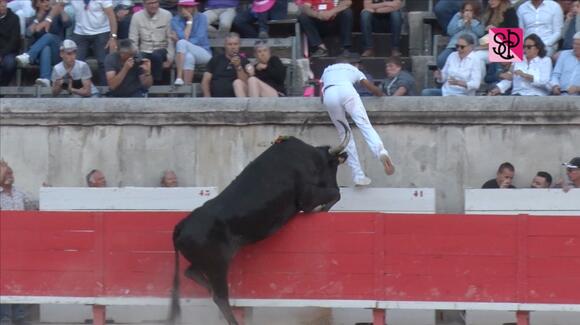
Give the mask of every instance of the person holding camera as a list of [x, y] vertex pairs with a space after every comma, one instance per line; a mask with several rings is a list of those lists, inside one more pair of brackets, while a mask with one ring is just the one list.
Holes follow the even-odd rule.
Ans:
[[244, 56], [239, 53], [240, 45], [240, 38], [238, 34], [232, 32], [227, 35], [225, 39], [225, 53], [213, 56], [207, 65], [207, 70], [204, 72], [201, 84], [202, 90], [204, 97], [243, 97], [243, 94], [235, 94], [233, 83], [238, 79], [242, 82], [247, 82], [249, 76], [244, 68], [249, 62]]
[[114, 97], [146, 97], [147, 91], [154, 82], [151, 73], [151, 61], [140, 56], [134, 43], [131, 39], [119, 40], [119, 47], [118, 52], [109, 54], [105, 60], [105, 66], [107, 82], [110, 91], [107, 96]]
[[77, 45], [74, 41], [66, 39], [60, 47], [60, 56], [62, 61], [54, 66], [51, 77], [52, 83], [52, 95], [56, 96], [60, 95], [63, 91], [68, 93], [72, 97], [99, 97], [99, 93], [97, 89], [91, 81], [92, 75], [91, 70], [87, 63], [76, 59], [77, 55]]

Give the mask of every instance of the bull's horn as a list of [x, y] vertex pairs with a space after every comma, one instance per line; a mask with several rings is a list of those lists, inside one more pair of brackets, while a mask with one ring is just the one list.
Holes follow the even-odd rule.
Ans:
[[341, 124], [345, 131], [345, 136], [341, 143], [337, 146], [335, 147], [331, 147], [328, 151], [330, 155], [336, 155], [344, 151], [346, 147], [350, 140], [350, 135], [351, 137], [350, 131], [347, 125], [343, 122], [339, 120], [337, 121]]

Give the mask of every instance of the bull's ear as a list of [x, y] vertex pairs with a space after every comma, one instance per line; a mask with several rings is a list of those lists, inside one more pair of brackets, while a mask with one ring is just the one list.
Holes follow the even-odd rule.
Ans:
[[348, 154], [345, 152], [341, 152], [343, 153], [340, 153], [337, 157], [339, 164], [343, 164], [347, 159], [348, 158]]

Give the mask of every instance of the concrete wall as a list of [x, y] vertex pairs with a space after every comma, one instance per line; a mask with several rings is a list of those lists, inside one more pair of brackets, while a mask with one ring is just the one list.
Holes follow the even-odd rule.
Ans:
[[[14, 168], [17, 184], [35, 198], [43, 181], [54, 186], [84, 186], [84, 175], [94, 167], [104, 170], [110, 186], [157, 186], [163, 169], [175, 169], [183, 186], [217, 186], [222, 189], [256, 156], [267, 148], [272, 140], [279, 135], [295, 135], [312, 144], [335, 144], [338, 136], [317, 98], [255, 99], [160, 99], [0, 99], [0, 155]], [[515, 185], [526, 188], [537, 170], [548, 170], [556, 179], [565, 176], [560, 163], [580, 154], [580, 99], [572, 97], [504, 97], [442, 98], [412, 97], [399, 99], [385, 98], [364, 99], [370, 118], [391, 153], [397, 168], [396, 175], [389, 177], [383, 174], [380, 163], [370, 153], [357, 130], [355, 136], [364, 167], [376, 187], [435, 187], [437, 191], [437, 211], [442, 212], [463, 212], [463, 188], [479, 186], [494, 175], [500, 162], [511, 161], [516, 167]], [[339, 185], [352, 186], [349, 169], [343, 166], [339, 172]]]

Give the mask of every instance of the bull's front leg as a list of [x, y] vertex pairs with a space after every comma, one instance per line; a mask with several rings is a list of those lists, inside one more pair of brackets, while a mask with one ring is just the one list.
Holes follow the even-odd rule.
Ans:
[[299, 209], [305, 212], [310, 212], [329, 211], [334, 204], [340, 200], [340, 192], [338, 188], [328, 187], [320, 187], [312, 185], [305, 185], [303, 191], [299, 194], [298, 201]]

